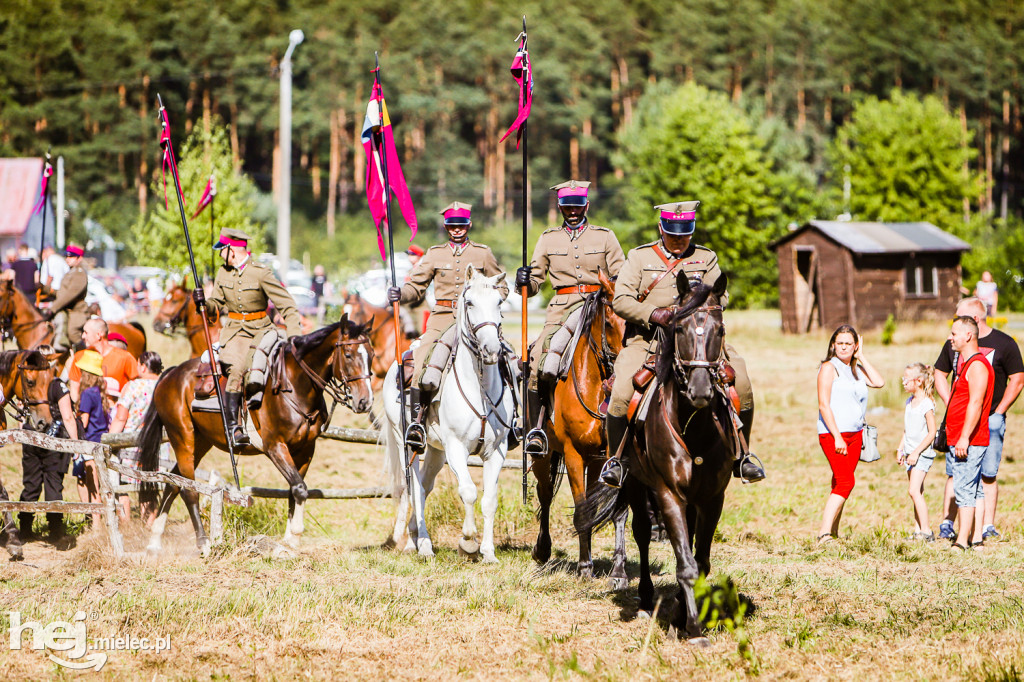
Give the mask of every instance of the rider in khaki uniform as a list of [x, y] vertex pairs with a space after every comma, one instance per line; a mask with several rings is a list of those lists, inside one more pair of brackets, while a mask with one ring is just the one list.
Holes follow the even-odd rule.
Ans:
[[87, 304], [85, 300], [88, 286], [88, 274], [82, 262], [84, 253], [83, 248], [70, 243], [66, 248], [66, 261], [70, 269], [64, 276], [54, 301], [49, 309], [43, 312], [44, 319], [51, 320], [57, 316], [55, 324], [54, 346], [62, 351], [74, 344], [79, 344], [82, 338], [82, 328], [89, 317]]
[[266, 332], [277, 331], [266, 311], [271, 300], [284, 319], [288, 337], [300, 334], [300, 317], [293, 298], [275, 276], [271, 269], [253, 260], [247, 248], [249, 237], [245, 232], [235, 229], [223, 229], [213, 248], [220, 251], [224, 262], [216, 275], [210, 297], [211, 302], [227, 311], [220, 337], [220, 361], [228, 367], [225, 401], [229, 430], [236, 445], [241, 446], [250, 443], [242, 420], [237, 420], [243, 399], [243, 380], [256, 348]]
[[[422, 301], [430, 284], [434, 284], [435, 303], [430, 313], [425, 332], [419, 337], [419, 346], [413, 351], [414, 377], [411, 389], [412, 421], [407, 428], [406, 443], [414, 453], [421, 453], [425, 450], [426, 438], [423, 422], [433, 394], [420, 385], [423, 369], [434, 343], [455, 321], [455, 306], [457, 298], [466, 282], [466, 269], [471, 264], [488, 277], [502, 273], [490, 248], [468, 240], [468, 232], [471, 227], [471, 205], [454, 201], [441, 212], [451, 241], [430, 248], [410, 273], [408, 281], [401, 286], [388, 288], [388, 302], [417, 305]], [[502, 284], [503, 295], [507, 297], [508, 287]]]
[[[660, 240], [630, 250], [616, 284], [613, 310], [628, 322], [625, 347], [615, 361], [615, 377], [608, 411], [607, 432], [610, 458], [601, 473], [601, 481], [616, 488], [621, 485], [626, 471], [616, 455], [627, 430], [627, 410], [634, 391], [633, 377], [651, 353], [657, 352], [656, 327], [668, 324], [672, 316], [671, 306], [678, 304], [676, 277], [680, 271], [686, 273], [689, 279], [698, 279], [712, 286], [721, 274], [716, 253], [705, 247], [691, 243], [699, 200], [660, 205], [656, 207], [660, 212]], [[726, 345], [726, 354], [736, 374], [736, 389], [739, 394], [744, 435], [748, 440], [753, 411], [753, 394], [745, 364], [730, 346]], [[751, 482], [764, 479], [764, 471], [744, 451], [736, 463], [733, 474]], [[728, 302], [727, 292], [721, 302], [724, 307]]]
[[550, 278], [555, 295], [547, 305], [544, 329], [531, 348], [528, 390], [529, 425], [531, 429], [523, 446], [532, 457], [546, 455], [546, 440], [542, 426], [541, 411], [549, 409], [550, 391], [548, 386], [541, 387], [539, 377], [542, 356], [549, 339], [561, 326], [566, 312], [581, 303], [587, 295], [600, 289], [598, 274], [603, 269], [610, 278], [616, 277], [624, 261], [623, 252], [615, 235], [611, 230], [590, 224], [587, 219], [589, 182], [572, 180], [550, 188], [557, 193], [557, 200], [564, 219], [562, 225], [548, 229], [538, 239], [530, 266], [517, 269], [516, 286], [521, 290], [525, 285], [531, 298], [539, 292], [546, 277]]

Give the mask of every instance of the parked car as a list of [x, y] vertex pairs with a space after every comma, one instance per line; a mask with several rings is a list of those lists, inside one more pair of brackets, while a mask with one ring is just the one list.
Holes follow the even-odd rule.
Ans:
[[[312, 277], [306, 270], [301, 262], [295, 259], [290, 259], [286, 285], [287, 287], [296, 286], [310, 289], [312, 284]], [[272, 253], [262, 253], [257, 257], [257, 261], [271, 268], [280, 281], [280, 262], [277, 256]]]
[[127, 321], [128, 316], [126, 308], [120, 303], [115, 298], [106, 288], [102, 281], [90, 275], [88, 281], [86, 299], [86, 304], [98, 303], [100, 308], [100, 315], [107, 323], [123, 323]]
[[315, 317], [317, 313], [317, 307], [315, 303], [315, 297], [311, 289], [298, 286], [289, 286], [287, 289], [294, 299], [300, 314], [309, 317]]

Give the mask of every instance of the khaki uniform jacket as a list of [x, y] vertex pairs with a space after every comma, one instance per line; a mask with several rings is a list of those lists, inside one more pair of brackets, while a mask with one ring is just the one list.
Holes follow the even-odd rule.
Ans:
[[[284, 319], [288, 337], [301, 334], [300, 317], [293, 298], [276, 278], [271, 269], [251, 259], [240, 269], [222, 265], [215, 279], [209, 301], [231, 313], [248, 313], [265, 312], [268, 307], [268, 300], [272, 302]], [[226, 347], [236, 336], [245, 335], [247, 344], [253, 338], [260, 337], [274, 326], [269, 316], [253, 320], [238, 320], [225, 315], [222, 319], [223, 326], [220, 337], [221, 346]]]
[[61, 284], [51, 308], [54, 314], [66, 309], [68, 316], [68, 335], [71, 342], [76, 344], [81, 338], [81, 331], [88, 318], [88, 306], [85, 300], [88, 286], [88, 273], [80, 261], [75, 267], [71, 268], [62, 280]]
[[[561, 226], [549, 229], [542, 233], [536, 245], [531, 262], [531, 279], [527, 294], [532, 297], [538, 293], [546, 277], [550, 277], [551, 285], [555, 289], [579, 285], [599, 285], [598, 272], [603, 269], [609, 277], [617, 276], [625, 260], [622, 249], [614, 233], [606, 228], [588, 224], [579, 230], [570, 231]], [[584, 299], [586, 295], [576, 291], [571, 293], [554, 295], [548, 305], [546, 324], [559, 324], [566, 308]], [[572, 239], [572, 232], [578, 232], [576, 238]]]
[[[401, 303], [416, 305], [423, 301], [428, 287], [433, 282], [435, 299], [453, 301], [457, 298], [466, 282], [466, 269], [470, 264], [487, 276], [495, 276], [502, 272], [490, 248], [486, 246], [468, 241], [456, 251], [447, 243], [431, 247], [411, 272], [408, 281], [401, 286]], [[441, 313], [453, 313], [451, 308], [435, 305], [431, 312], [432, 316]], [[507, 282], [500, 287], [504, 297], [508, 295]]]
[[[712, 286], [721, 274], [716, 253], [703, 246], [693, 245], [682, 257], [682, 264], [675, 267], [672, 273], [662, 278], [642, 302], [638, 300], [641, 293], [647, 290], [651, 283], [668, 269], [653, 247], [660, 244], [660, 240], [636, 248], [630, 251], [621, 270], [616, 284], [613, 305], [615, 312], [629, 323], [646, 331], [651, 329], [650, 316], [658, 308], [670, 306], [678, 302], [676, 278], [680, 272], [685, 272], [690, 279], [699, 279]], [[662, 252], [674, 263], [672, 255], [661, 245]], [[726, 293], [721, 300], [724, 306], [729, 299]]]

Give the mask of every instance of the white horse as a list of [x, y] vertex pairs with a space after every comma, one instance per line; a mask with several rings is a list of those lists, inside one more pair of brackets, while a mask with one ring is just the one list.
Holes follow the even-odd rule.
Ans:
[[[416, 457], [411, 464], [414, 514], [408, 520], [408, 539], [404, 548], [426, 557], [433, 556], [433, 547], [425, 522], [425, 502], [446, 459], [458, 482], [458, 490], [465, 507], [465, 517], [459, 546], [467, 555], [479, 553], [485, 563], [496, 563], [493, 533], [498, 491], [498, 479], [507, 451], [507, 437], [513, 418], [515, 384], [505, 385], [498, 365], [503, 349], [501, 334], [501, 304], [504, 298], [499, 287], [505, 273], [488, 278], [470, 265], [466, 271], [467, 284], [457, 300], [456, 313], [457, 338], [449, 368], [444, 374], [437, 394], [426, 416], [427, 447], [420, 463]], [[398, 501], [396, 520], [392, 538], [396, 545], [400, 544], [409, 510], [410, 497], [406, 488], [404, 435], [401, 430], [399, 393], [396, 380], [397, 364], [391, 364], [383, 388], [384, 422], [381, 432], [386, 450], [385, 470], [390, 474], [393, 499]], [[482, 509], [485, 524], [482, 539], [477, 545], [474, 509], [478, 491], [470, 475], [468, 458], [476, 453], [484, 462]]]

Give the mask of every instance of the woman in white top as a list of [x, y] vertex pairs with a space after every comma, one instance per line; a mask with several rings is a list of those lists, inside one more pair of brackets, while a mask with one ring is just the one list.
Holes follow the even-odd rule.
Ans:
[[844, 505], [854, 485], [854, 474], [860, 455], [868, 388], [882, 388], [885, 380], [863, 355], [862, 341], [851, 325], [840, 325], [831, 337], [826, 358], [820, 365], [817, 377], [817, 391], [819, 408], [818, 425], [819, 443], [833, 471], [831, 491], [827, 499], [818, 536], [818, 543], [827, 542], [838, 536], [838, 529]]

